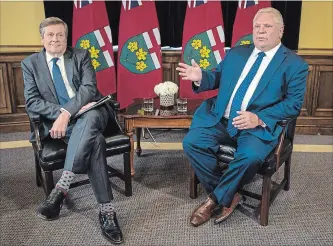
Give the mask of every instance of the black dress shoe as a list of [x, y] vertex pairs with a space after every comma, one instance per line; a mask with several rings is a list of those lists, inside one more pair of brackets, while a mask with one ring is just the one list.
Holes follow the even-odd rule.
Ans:
[[39, 207], [37, 211], [37, 216], [45, 220], [54, 220], [58, 218], [59, 216], [60, 210], [62, 206], [64, 198], [66, 197], [66, 193], [61, 190], [56, 188], [54, 188], [51, 192], [49, 196], [47, 198]]
[[110, 212], [106, 214], [102, 214], [100, 211], [99, 215], [99, 219], [100, 225], [102, 231], [102, 235], [106, 238], [112, 243], [115, 244], [119, 244], [123, 242], [123, 236], [116, 217], [116, 213], [114, 212]]

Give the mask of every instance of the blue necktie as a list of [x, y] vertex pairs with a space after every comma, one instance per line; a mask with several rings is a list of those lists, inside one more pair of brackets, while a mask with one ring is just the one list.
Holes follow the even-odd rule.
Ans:
[[237, 90], [234, 96], [231, 107], [229, 117], [228, 123], [227, 130], [230, 136], [233, 137], [237, 135], [238, 129], [233, 126], [232, 123], [234, 117], [238, 116], [237, 111], [240, 111], [241, 109], [242, 102], [249, 87], [259, 68], [265, 54], [264, 52], [259, 52], [256, 60], [248, 73]]
[[54, 84], [59, 102], [62, 106], [70, 100], [64, 81], [61, 74], [59, 66], [56, 64], [59, 59], [60, 58], [52, 58], [53, 65], [52, 69], [52, 73]]

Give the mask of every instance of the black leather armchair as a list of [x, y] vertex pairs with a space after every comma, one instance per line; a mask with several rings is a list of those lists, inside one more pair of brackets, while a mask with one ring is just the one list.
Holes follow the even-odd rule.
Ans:
[[[288, 120], [284, 120], [278, 123], [283, 127], [283, 130], [279, 137], [278, 146], [269, 154], [260, 170], [257, 173], [263, 176], [262, 191], [260, 195], [246, 190], [240, 189], [239, 192], [245, 196], [248, 196], [261, 201], [260, 206], [260, 225], [264, 226], [268, 225], [269, 206], [274, 200], [282, 188], [287, 191], [290, 189], [290, 172], [291, 156], [293, 148], [293, 142], [296, 123], [296, 118]], [[228, 168], [228, 164], [233, 160], [236, 146], [226, 145], [220, 145], [219, 151], [217, 154], [217, 162], [221, 169], [224, 170]], [[190, 198], [197, 198], [197, 185], [199, 181], [193, 169], [191, 169], [190, 188]], [[271, 178], [274, 173], [278, 170], [283, 163], [285, 163], [284, 170], [284, 179], [278, 184], [274, 183], [273, 188], [271, 187], [272, 183]]]
[[[39, 130], [40, 118], [32, 118], [29, 114], [31, 125], [31, 131], [34, 131], [36, 138], [36, 142], [32, 144], [34, 148], [36, 176], [36, 183], [38, 187], [42, 186], [47, 197], [54, 187], [53, 171], [63, 168], [66, 154], [67, 145], [61, 140], [53, 139], [49, 137], [45, 139], [41, 140]], [[108, 165], [109, 177], [115, 176], [121, 179], [125, 182], [125, 196], [132, 196], [132, 187], [130, 163], [130, 155], [131, 147], [129, 137], [124, 134], [116, 118], [115, 122], [109, 121], [108, 125], [104, 133], [107, 148], [106, 152], [106, 156], [109, 157], [116, 155], [123, 154], [124, 164], [123, 173], [116, 169]], [[88, 178], [71, 184], [70, 188], [89, 183]], [[111, 101], [110, 104], [115, 111], [115, 112], [119, 111], [119, 103], [115, 101]]]

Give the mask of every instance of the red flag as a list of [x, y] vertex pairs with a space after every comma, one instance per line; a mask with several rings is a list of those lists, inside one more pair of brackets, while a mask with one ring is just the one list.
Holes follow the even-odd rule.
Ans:
[[[206, 71], [215, 69], [225, 55], [224, 49], [225, 45], [224, 24], [223, 26], [222, 10], [220, 1], [212, 1], [192, 0], [188, 2], [185, 19], [183, 32], [182, 51], [183, 49], [182, 59], [185, 63], [190, 65], [193, 58], [201, 68], [201, 69]], [[181, 79], [180, 84], [180, 96], [188, 98], [200, 98], [202, 99], [212, 97], [217, 94], [217, 90], [199, 93], [199, 94], [194, 93], [192, 89], [192, 83]]]
[[73, 15], [72, 45], [78, 48], [81, 48], [89, 50], [93, 65], [96, 71], [97, 85], [98, 89], [104, 96], [116, 92], [116, 82], [113, 51], [111, 30], [109, 24], [108, 18], [104, 1], [96, 1], [88, 0], [90, 1], [74, 0]]
[[253, 19], [258, 10], [262, 8], [271, 7], [270, 1], [262, 1], [238, 0], [238, 7], [234, 24], [233, 29], [232, 43], [232, 47], [239, 45], [248, 44], [253, 43], [253, 39], [252, 35], [253, 29]]
[[131, 0], [122, 2], [119, 30], [119, 41], [117, 75], [118, 79], [117, 90], [117, 99], [120, 103], [121, 108], [127, 107], [132, 103], [134, 98], [152, 97], [156, 96], [154, 92], [154, 86], [162, 81], [161, 54], [159, 25], [156, 12], [155, 3], [152, 1]]

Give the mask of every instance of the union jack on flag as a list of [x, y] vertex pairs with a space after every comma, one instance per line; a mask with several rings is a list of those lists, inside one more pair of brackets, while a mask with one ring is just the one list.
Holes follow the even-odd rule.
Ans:
[[239, 8], [244, 9], [258, 4], [260, 2], [257, 0], [241, 0], [238, 2]]
[[74, 4], [75, 8], [81, 8], [90, 4], [94, 1], [91, 0], [74, 0]]
[[142, 1], [140, 0], [122, 0], [122, 2], [124, 10], [129, 10], [142, 5]]
[[194, 8], [206, 3], [207, 3], [208, 0], [189, 0], [187, 1], [188, 3], [188, 7], [191, 8], [193, 7]]

